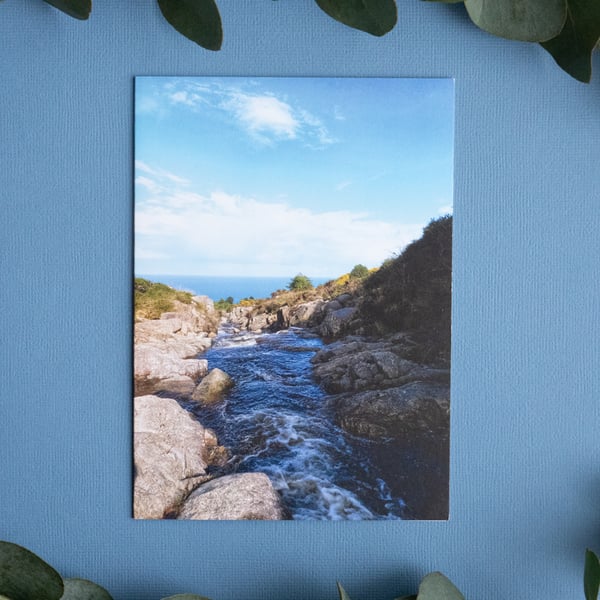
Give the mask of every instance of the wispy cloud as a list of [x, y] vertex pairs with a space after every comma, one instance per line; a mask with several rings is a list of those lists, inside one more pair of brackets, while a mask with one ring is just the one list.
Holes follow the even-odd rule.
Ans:
[[164, 110], [168, 106], [184, 108], [194, 111], [214, 111], [242, 130], [256, 142], [266, 145], [272, 145], [284, 141], [296, 140], [308, 146], [317, 147], [325, 147], [338, 141], [331, 134], [325, 122], [292, 99], [274, 93], [268, 89], [268, 84], [248, 81], [246, 86], [230, 85], [224, 80], [215, 83], [179, 80], [167, 82], [159, 93], [163, 100], [154, 97], [152, 104], [146, 101], [141, 109], [145, 112]]
[[163, 169], [152, 168], [141, 160], [135, 160], [135, 169], [160, 180], [166, 180], [179, 185], [188, 185], [190, 182], [186, 179]]
[[335, 186], [335, 190], [337, 191], [341, 191], [352, 185], [354, 183], [350, 180], [345, 180], [340, 182]]
[[273, 96], [267, 95], [250, 95], [235, 91], [221, 106], [226, 110], [232, 113], [240, 125], [253, 137], [264, 143], [270, 143], [275, 139], [295, 139], [302, 124], [300, 120], [294, 116], [294, 111], [289, 104]]
[[173, 184], [169, 190], [161, 189], [153, 190], [138, 181], [146, 197], [136, 205], [135, 225], [136, 233], [136, 271], [148, 273], [177, 273], [217, 275], [289, 276], [301, 271], [315, 277], [335, 276], [348, 271], [357, 263], [375, 266], [419, 236], [422, 225], [403, 225], [370, 218], [368, 214], [342, 210], [318, 212], [292, 206], [284, 202], [267, 202], [218, 190], [203, 195]]

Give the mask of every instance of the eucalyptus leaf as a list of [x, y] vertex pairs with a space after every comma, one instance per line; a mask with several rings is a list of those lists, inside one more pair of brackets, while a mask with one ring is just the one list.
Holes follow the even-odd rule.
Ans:
[[180, 33], [204, 48], [216, 51], [221, 48], [223, 36], [222, 25], [218, 8], [214, 0], [158, 0], [159, 7], [166, 20]]
[[449, 579], [439, 572], [433, 572], [424, 577], [419, 587], [419, 592], [417, 596], [417, 600], [464, 600], [464, 596], [460, 592]]
[[571, 76], [583, 82], [589, 82], [592, 74], [592, 53], [600, 37], [600, 2], [596, 0], [568, 0], [568, 14], [566, 23], [560, 34], [552, 40], [542, 43], [542, 47], [552, 55], [557, 64]]
[[483, 30], [498, 36], [516, 40], [538, 42], [546, 41], [555, 37], [562, 31], [567, 17], [567, 0], [465, 0], [465, 6], [472, 21]]
[[350, 600], [350, 598], [342, 586], [338, 581], [337, 584], [340, 600]]
[[76, 578], [64, 579], [64, 593], [60, 600], [113, 600], [109, 593], [105, 589], [90, 581]]
[[584, 591], [586, 600], [597, 600], [600, 586], [600, 562], [597, 555], [595, 553], [588, 549], [585, 555], [584, 580]]
[[1, 541], [0, 546], [0, 594], [14, 600], [58, 600], [62, 597], [64, 589], [62, 578], [53, 568], [32, 552], [18, 545]]
[[70, 16], [77, 19], [82, 20], [88, 19], [92, 8], [92, 4], [91, 0], [44, 0], [49, 4], [60, 10]]
[[394, 28], [397, 22], [397, 8], [395, 0], [316, 0], [317, 5], [332, 18], [350, 27], [378, 36], [382, 36]]

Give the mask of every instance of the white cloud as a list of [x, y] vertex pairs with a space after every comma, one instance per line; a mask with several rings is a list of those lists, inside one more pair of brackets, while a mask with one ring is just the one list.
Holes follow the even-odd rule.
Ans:
[[307, 209], [293, 207], [283, 202], [271, 203], [218, 191], [205, 195], [183, 190], [175, 190], [168, 193], [160, 192], [136, 207], [135, 223], [136, 235], [136, 272], [157, 273], [219, 275], [287, 276], [302, 271], [314, 277], [332, 277], [348, 271], [357, 263], [375, 266], [419, 236], [423, 225], [404, 225], [371, 219], [368, 215], [344, 211], [313, 212]]
[[195, 107], [199, 101], [201, 97], [196, 94], [189, 94], [186, 90], [182, 90], [177, 92], [173, 93], [169, 96], [170, 99], [173, 104], [181, 104], [193, 107]]
[[292, 100], [274, 94], [267, 90], [259, 91], [255, 81], [243, 87], [227, 84], [225, 79], [220, 82], [174, 81], [166, 83], [162, 91], [162, 106], [156, 98], [152, 104], [144, 104], [145, 112], [172, 107], [186, 108], [193, 111], [210, 110], [220, 113], [238, 126], [256, 142], [266, 145], [273, 145], [279, 141], [298, 140], [307, 145], [321, 148], [336, 142], [323, 121]]
[[438, 210], [438, 214], [444, 216], [442, 215], [452, 214], [453, 212], [453, 205], [451, 204], [441, 206]]
[[183, 185], [188, 185], [190, 182], [186, 179], [179, 176], [163, 169], [152, 168], [148, 165], [142, 161], [136, 159], [135, 164], [135, 168], [139, 171], [141, 171], [149, 175], [154, 176], [159, 179], [165, 179], [173, 183]]
[[240, 93], [234, 93], [222, 106], [227, 110], [231, 111], [242, 126], [249, 134], [265, 142], [269, 141], [272, 136], [279, 139], [295, 139], [300, 125], [299, 121], [294, 116], [290, 105], [272, 96], [265, 95], [257, 96]]

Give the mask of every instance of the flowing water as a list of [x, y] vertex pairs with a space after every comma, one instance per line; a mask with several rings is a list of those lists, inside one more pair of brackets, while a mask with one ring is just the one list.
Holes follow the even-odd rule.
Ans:
[[230, 448], [233, 456], [227, 468], [240, 472], [265, 472], [282, 496], [293, 519], [367, 519], [400, 518], [404, 504], [400, 498], [392, 498], [389, 487], [371, 460], [370, 442], [353, 438], [337, 427], [327, 405], [325, 392], [312, 380], [310, 359], [322, 345], [321, 340], [301, 330], [292, 329], [271, 334], [235, 333], [224, 329], [206, 355], [210, 368], [219, 367], [235, 380], [235, 386], [222, 402], [213, 407], [193, 409], [202, 423], [216, 430], [220, 443]]

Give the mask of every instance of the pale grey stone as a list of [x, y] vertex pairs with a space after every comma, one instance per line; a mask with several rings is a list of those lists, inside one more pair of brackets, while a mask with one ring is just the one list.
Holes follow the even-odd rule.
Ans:
[[190, 494], [184, 503], [179, 513], [178, 519], [214, 520], [280, 520], [285, 518], [285, 512], [278, 494], [267, 476], [262, 473], [245, 473], [224, 476], [210, 481], [200, 486]]
[[134, 398], [134, 461], [135, 467], [134, 490], [134, 517], [141, 519], [161, 519], [170, 511], [176, 511], [187, 494], [205, 480], [207, 463], [204, 458], [205, 448], [204, 443], [205, 431], [202, 425], [198, 422], [174, 400], [150, 395]]

